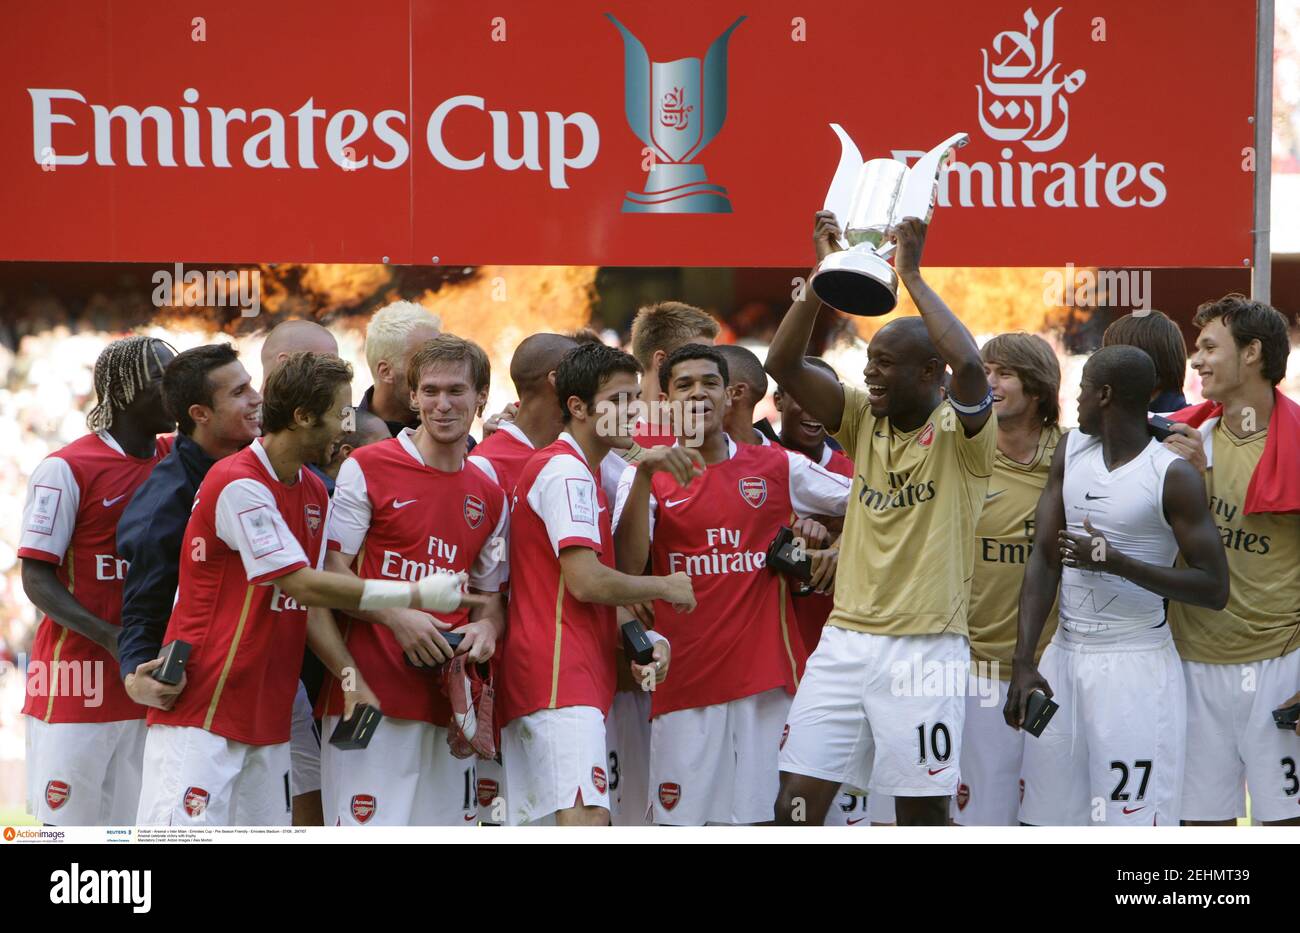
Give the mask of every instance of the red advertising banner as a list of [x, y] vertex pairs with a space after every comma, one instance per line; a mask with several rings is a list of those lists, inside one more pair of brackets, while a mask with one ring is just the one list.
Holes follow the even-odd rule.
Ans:
[[1242, 266], [1251, 254], [1255, 3], [1244, 0], [1098, 0], [1085, 4], [1019, 0], [886, 4], [802, 0], [483, 2], [476, 0], [226, 0], [212, 5], [159, 0], [44, 0], [5, 8], [0, 36], [0, 258], [9, 260], [798, 266], [810, 264], [811, 214], [821, 207], [841, 150], [830, 123], [840, 123], [866, 158], [914, 159], [955, 132], [971, 137], [943, 178], [926, 261], [936, 265]]

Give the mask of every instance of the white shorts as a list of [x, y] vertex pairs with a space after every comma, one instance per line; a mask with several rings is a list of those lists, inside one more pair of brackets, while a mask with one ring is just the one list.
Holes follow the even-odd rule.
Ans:
[[970, 645], [963, 635], [883, 636], [827, 626], [809, 662], [788, 717], [788, 730], [779, 758], [779, 770], [866, 789], [873, 794], [913, 797], [948, 796], [957, 789]]
[[480, 760], [476, 761], [476, 801], [478, 809], [478, 820], [480, 825], [493, 826], [505, 825], [507, 816], [504, 803], [504, 783], [503, 766], [500, 760]]
[[[322, 806], [326, 825], [359, 826], [464, 826], [478, 823], [475, 777], [475, 758], [458, 759], [451, 755], [447, 739], [447, 729], [424, 722], [385, 717], [380, 721], [366, 749], [342, 750], [326, 743], [321, 752]], [[341, 716], [327, 716], [322, 725], [331, 735]]]
[[956, 824], [970, 826], [1016, 826], [1018, 822], [1021, 793], [1020, 776], [1026, 734], [1007, 725], [1003, 714], [1009, 684], [1001, 679], [976, 676], [971, 680], [977, 691], [967, 697], [960, 772], [960, 783], [951, 808], [951, 817]]
[[1214, 664], [1183, 661], [1188, 711], [1187, 750], [1182, 819], [1197, 821], [1215, 821], [1245, 817], [1244, 789], [1249, 788], [1252, 819], [1267, 822], [1300, 818], [1300, 736], [1277, 728], [1270, 714], [1300, 689], [1300, 649], [1280, 657], [1246, 664]]
[[139, 799], [146, 728], [145, 720], [139, 719], [100, 723], [50, 723], [25, 715], [26, 731], [27, 806], [29, 813], [41, 823], [56, 826], [133, 826]]
[[616, 692], [606, 722], [609, 791], [611, 806], [611, 824], [621, 826], [648, 826], [651, 727], [650, 718], [652, 693], [638, 689]]
[[556, 812], [579, 805], [609, 808], [607, 747], [604, 714], [596, 707], [579, 706], [540, 710], [511, 721], [502, 729], [502, 759], [504, 767], [507, 822], [511, 825], [540, 822]]
[[321, 790], [321, 738], [304, 685], [300, 682], [294, 704], [290, 743], [291, 749], [291, 791], [294, 796]]
[[895, 798], [891, 795], [873, 793], [869, 794], [852, 793], [848, 788], [843, 788], [829, 809], [823, 825], [839, 827], [896, 825]]
[[1025, 789], [1018, 820], [1031, 825], [1178, 825], [1182, 792], [1186, 725], [1186, 701], [1181, 664], [1171, 638], [1156, 647], [1131, 647], [1120, 645], [1081, 646], [1064, 644], [1060, 632], [1044, 653], [1039, 668], [1060, 707], [1040, 737], [1025, 736], [1022, 774]]
[[661, 825], [752, 824], [772, 822], [779, 785], [777, 758], [791, 698], [783, 689], [773, 689], [758, 694], [706, 707], [683, 709], [656, 716], [651, 725], [650, 777], [653, 822]]
[[136, 823], [140, 825], [217, 826], [282, 826], [291, 824], [290, 742], [273, 745], [249, 745], [196, 727], [157, 725], [149, 726], [145, 746], [143, 783]]

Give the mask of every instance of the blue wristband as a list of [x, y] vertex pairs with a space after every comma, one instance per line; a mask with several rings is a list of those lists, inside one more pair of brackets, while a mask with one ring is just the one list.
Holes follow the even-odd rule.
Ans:
[[950, 394], [948, 400], [953, 409], [960, 414], [967, 415], [975, 415], [983, 412], [993, 405], [993, 394], [990, 389], [985, 398], [979, 404], [972, 406], [967, 406], [957, 402]]

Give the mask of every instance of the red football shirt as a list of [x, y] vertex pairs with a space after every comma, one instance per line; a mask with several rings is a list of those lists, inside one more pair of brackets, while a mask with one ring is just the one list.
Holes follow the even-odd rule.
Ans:
[[[797, 621], [803, 642], [809, 654], [815, 649], [833, 606], [834, 599], [833, 594], [824, 595], [810, 592], [807, 596], [796, 597], [794, 602]], [[854, 474], [854, 466], [852, 460], [825, 443], [819, 465], [833, 473], [846, 477], [851, 481]]]
[[[651, 559], [654, 574], [686, 572], [691, 578], [698, 606], [692, 613], [679, 613], [662, 600], [655, 603], [655, 629], [672, 644], [672, 666], [668, 678], [653, 692], [652, 715], [724, 703], [779, 687], [793, 694], [807, 656], [793, 620], [793, 602], [785, 576], [766, 568], [766, 551], [780, 528], [788, 524], [791, 514], [844, 514], [851, 483], [800, 455], [775, 446], [737, 445], [728, 437], [728, 460], [709, 466], [685, 488], [666, 473], [655, 473], [651, 482]], [[630, 466], [620, 482], [614, 522], [620, 519], [635, 472]]]
[[[172, 446], [171, 436], [158, 438], [153, 458], [140, 459], [127, 455], [109, 433], [88, 434], [50, 455], [37, 466], [30, 478], [22, 520], [18, 557], [57, 565], [56, 576], [83, 607], [109, 624], [120, 625], [122, 595], [127, 565], [116, 553], [117, 522], [133, 494]], [[144, 718], [146, 709], [129, 698], [118, 675], [118, 662], [102, 647], [46, 615], [39, 626], [29, 662], [24, 713], [52, 723], [108, 722]]]
[[577, 601], [566, 589], [559, 559], [560, 550], [574, 546], [591, 548], [605, 566], [614, 567], [609, 505], [598, 479], [575, 440], [567, 432], [529, 459], [511, 498], [510, 542], [511, 585], [505, 654], [497, 703], [502, 725], [540, 709], [590, 705], [607, 713], [615, 691], [617, 631], [614, 607]]
[[187, 670], [188, 684], [171, 711], [149, 709], [149, 724], [198, 727], [249, 745], [271, 745], [287, 742], [306, 638], [306, 609], [281, 592], [273, 581], [308, 565], [320, 568], [324, 557], [329, 500], [323, 482], [304, 467], [291, 486], [278, 480], [260, 440], [214, 464], [200, 485], [186, 531], [179, 576], [178, 597], [163, 642], [181, 639], [194, 646]]
[[[333, 498], [328, 534], [330, 548], [358, 556], [356, 568], [359, 577], [415, 581], [430, 573], [468, 573], [470, 586], [482, 592], [499, 592], [508, 580], [507, 537], [508, 513], [505, 494], [495, 481], [470, 462], [453, 474], [427, 467], [415, 445], [411, 428], [392, 439], [359, 448], [341, 467]], [[363, 676], [377, 695], [385, 716], [448, 726], [452, 709], [431, 670], [409, 666], [399, 643], [387, 627], [344, 617], [347, 646]], [[321, 702], [322, 715], [343, 715], [343, 696], [340, 682], [334, 678]], [[429, 613], [457, 628], [469, 621], [468, 607], [447, 613]]]
[[473, 452], [468, 459], [495, 479], [508, 496], [512, 494], [519, 477], [528, 461], [537, 451], [524, 432], [510, 422], [502, 422], [497, 431], [475, 446]]

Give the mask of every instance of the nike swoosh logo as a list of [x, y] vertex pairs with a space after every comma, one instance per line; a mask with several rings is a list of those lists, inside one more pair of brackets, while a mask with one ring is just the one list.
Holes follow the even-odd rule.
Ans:
[[998, 490], [991, 493], [986, 494], [986, 501], [993, 499], [1005, 492], [1007, 490]]
[[414, 499], [403, 501], [395, 499], [392, 504], [394, 509], [399, 509], [418, 500]]
[[864, 820], [866, 818], [860, 818], [858, 819], [850, 819], [846, 820], [846, 825], [856, 825]]
[[1138, 812], [1146, 808], [1144, 806], [1132, 809], [1125, 807], [1122, 810], [1123, 814], [1128, 815]]
[[665, 505], [667, 508], [671, 508], [688, 501], [694, 497], [686, 497], [686, 498], [675, 500], [666, 500]]
[[928, 775], [932, 776], [936, 775], [948, 769], [951, 766], [947, 766], [937, 769], [928, 769]]
[[110, 499], [103, 499], [102, 502], [103, 507], [107, 508], [111, 506], [122, 499], [126, 498], [126, 494]]
[[1089, 493], [1085, 493], [1085, 499], [1089, 501], [1097, 500], [1102, 499], [1107, 499], [1111, 497], [1107, 496], [1095, 496]]
[[463, 818], [465, 822], [472, 822], [477, 820], [478, 818], [477, 814], [465, 814]]

